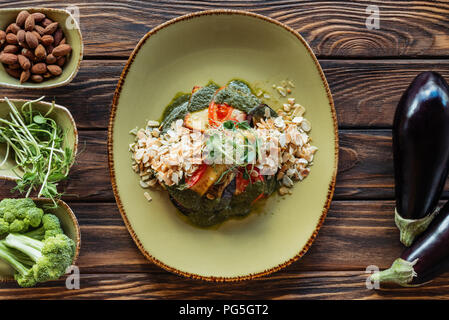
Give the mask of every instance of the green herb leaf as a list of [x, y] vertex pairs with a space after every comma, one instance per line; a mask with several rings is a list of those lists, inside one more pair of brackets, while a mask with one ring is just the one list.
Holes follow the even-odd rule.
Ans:
[[242, 121], [238, 123], [236, 124], [238, 125], [236, 125], [238, 129], [247, 130], [249, 130], [251, 128], [249, 124], [245, 119], [244, 121]]
[[45, 124], [47, 122], [46, 117], [45, 119], [42, 115], [38, 114], [39, 115], [35, 115], [33, 118], [33, 121], [38, 124]]
[[235, 125], [234, 121], [230, 120], [226, 120], [228, 121], [223, 122], [223, 127], [226, 129], [231, 130], [235, 129]]

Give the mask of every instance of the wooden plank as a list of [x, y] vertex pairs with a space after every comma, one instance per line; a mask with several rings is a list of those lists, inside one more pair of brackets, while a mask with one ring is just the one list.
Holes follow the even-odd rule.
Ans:
[[121, 72], [124, 66], [125, 61], [113, 61], [97, 60], [93, 61], [83, 60], [79, 72], [73, 81], [68, 85], [59, 88], [40, 90], [21, 90], [2, 88], [1, 97], [6, 96], [10, 98], [34, 99], [45, 95], [45, 101], [51, 101], [53, 98], [57, 104], [67, 107], [72, 114], [77, 124], [78, 129], [106, 129], [108, 125], [110, 108], [117, 83]]
[[[293, 0], [283, 1], [223, 1], [205, 2], [179, 1], [117, 1], [111, 2], [101, 1], [91, 2], [85, 1], [33, 1], [33, 6], [64, 8], [71, 4], [79, 7], [81, 16], [80, 22], [85, 44], [85, 53], [89, 56], [104, 56], [127, 57], [142, 36], [152, 28], [177, 16], [202, 10], [225, 8], [251, 11], [271, 17], [287, 24], [302, 34], [318, 56], [370, 57], [411, 56], [447, 56], [449, 43], [448, 31], [449, 27], [449, 4], [443, 1], [300, 1]], [[380, 11], [380, 29], [367, 30], [366, 19], [372, 14], [366, 12], [368, 5], [377, 5]], [[22, 0], [12, 3], [4, 2], [0, 7], [30, 7], [29, 1]]]
[[406, 289], [389, 286], [379, 291], [367, 290], [365, 285], [366, 275], [365, 269], [369, 265], [375, 265], [382, 269], [386, 268], [400, 253], [403, 249], [398, 240], [398, 232], [394, 226], [393, 215], [394, 202], [390, 201], [334, 201], [323, 226], [314, 244], [305, 257], [286, 268], [269, 276], [246, 282], [219, 284], [187, 279], [167, 272], [146, 261], [135, 246], [122, 222], [116, 206], [110, 203], [95, 204], [85, 203], [69, 203], [80, 221], [82, 236], [82, 245], [80, 258], [78, 262], [81, 274], [81, 290], [66, 290], [64, 279], [43, 284], [33, 289], [19, 289], [15, 283], [11, 282], [0, 284], [0, 299], [35, 298], [53, 299], [58, 298], [85, 299], [203, 299], [207, 298], [226, 299], [238, 298], [243, 299], [356, 299], [429, 298], [438, 299], [449, 298], [449, 273], [444, 274], [431, 283], [421, 288]]
[[[304, 257], [287, 268], [285, 273], [305, 271], [326, 271], [330, 270], [339, 271], [363, 271], [369, 265], [376, 265], [381, 269], [386, 268], [399, 256], [403, 248], [399, 242], [399, 235], [393, 220], [394, 201], [334, 201], [323, 226], [313, 246]], [[78, 263], [82, 273], [115, 273], [138, 272], [159, 273], [161, 269], [147, 261], [136, 247], [123, 223], [117, 208], [114, 203], [69, 203], [79, 220], [82, 237], [82, 247]]]
[[445, 60], [381, 60], [377, 61], [355, 60], [344, 61], [338, 60], [320, 60], [332, 92], [335, 104], [339, 126], [346, 128], [358, 128], [363, 127], [368, 128], [391, 127], [396, 107], [403, 93], [412, 81], [420, 72], [432, 70], [441, 73], [449, 82], [449, 62]]
[[65, 286], [65, 279], [42, 284], [37, 288], [20, 288], [12, 282], [0, 284], [0, 300], [14, 299], [130, 299], [136, 300], [143, 299], [259, 299], [326, 299], [330, 300], [351, 299], [449, 299], [449, 276], [443, 276], [436, 279], [431, 283], [421, 288], [406, 288], [390, 287], [379, 290], [367, 290], [365, 283], [367, 275], [361, 272], [349, 271], [327, 271], [325, 272], [302, 272], [280, 273], [269, 278], [233, 283], [217, 284], [181, 278], [177, 276], [163, 273], [150, 274], [145, 273], [101, 274], [80, 274], [80, 290], [67, 290]]
[[[372, 61], [338, 60], [321, 60], [321, 64], [331, 88], [337, 113], [340, 128], [382, 128], [391, 127], [395, 108], [403, 92], [418, 73], [428, 70], [434, 70], [439, 72], [449, 80], [449, 62], [445, 60], [428, 61], [424, 60], [415, 61], [391, 60]], [[125, 63], [124, 61], [114, 60], [84, 60], [81, 66], [80, 72], [71, 84], [57, 89], [30, 91], [19, 91], [12, 89], [2, 89], [2, 96], [30, 99], [46, 95], [48, 100], [56, 97], [56, 103], [69, 107], [80, 129], [106, 129], [108, 124], [110, 107], [117, 82]]]
[[[349, 200], [360, 199], [394, 199], [393, 161], [392, 157], [391, 130], [340, 130], [340, 149], [339, 168], [336, 187], [333, 199], [345, 199]], [[111, 187], [107, 162], [107, 131], [80, 131], [80, 151], [76, 163], [72, 169], [68, 180], [61, 184], [60, 190], [65, 190], [66, 195], [62, 198], [70, 201], [109, 202], [114, 201]], [[10, 189], [14, 186], [14, 182], [0, 181], [0, 197], [11, 197]], [[447, 184], [444, 195], [445, 198], [449, 197], [449, 184]], [[88, 186], [85, 181], [89, 181]]]

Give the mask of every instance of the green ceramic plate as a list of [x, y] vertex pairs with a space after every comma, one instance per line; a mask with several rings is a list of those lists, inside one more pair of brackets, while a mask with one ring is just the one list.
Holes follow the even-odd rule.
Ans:
[[[69, 110], [63, 106], [55, 105], [55, 106], [52, 112], [49, 116], [64, 130], [65, 134], [64, 147], [66, 146], [73, 150], [73, 163], [77, 152], [78, 140], [78, 134], [75, 122]], [[11, 150], [8, 159], [4, 165], [0, 169], [0, 179], [15, 180], [20, 178], [17, 174], [22, 175], [21, 171], [17, 169], [15, 171], [11, 170], [16, 166]], [[32, 103], [33, 110], [38, 111], [44, 114], [51, 108], [51, 103], [42, 101]], [[4, 99], [0, 99], [0, 118], [7, 118], [10, 111], [10, 107]], [[21, 106], [29, 100], [15, 99], [9, 99], [16, 107], [20, 112]], [[4, 159], [7, 149], [6, 144], [2, 143], [0, 146], [0, 163]]]
[[2, 64], [0, 64], [0, 86], [15, 88], [40, 89], [53, 88], [65, 85], [71, 82], [78, 72], [83, 56], [83, 42], [80, 29], [76, 21], [68, 11], [60, 9], [40, 8], [15, 8], [11, 9], [0, 9], [0, 29], [4, 31], [10, 23], [15, 22], [18, 13], [23, 10], [26, 10], [32, 13], [37, 11], [43, 13], [49, 18], [56, 22], [58, 22], [62, 29], [67, 40], [67, 43], [71, 45], [72, 51], [66, 63], [63, 68], [63, 72], [60, 76], [38, 83], [27, 82], [20, 84], [19, 80], [14, 78], [7, 74]]
[[[64, 233], [76, 243], [76, 250], [74, 258], [72, 264], [75, 264], [78, 257], [81, 243], [81, 237], [78, 222], [73, 212], [67, 204], [63, 200], [58, 200], [58, 207], [55, 209], [46, 210], [45, 213], [51, 213], [55, 215], [59, 218]], [[0, 259], [0, 281], [4, 281], [13, 280], [14, 270], [7, 264]], [[41, 207], [46, 204], [52, 204], [52, 201], [50, 199], [42, 198], [32, 198], [35, 203], [37, 207]]]
[[[114, 96], [110, 121], [108, 146], [111, 178], [116, 200], [126, 225], [138, 247], [148, 259], [167, 270], [189, 277], [218, 281], [230, 281], [254, 278], [281, 269], [301, 257], [311, 245], [326, 215], [333, 193], [337, 168], [338, 145], [336, 116], [330, 91], [320, 66], [310, 48], [301, 36], [290, 28], [274, 20], [252, 13], [226, 10], [200, 12], [174, 19], [152, 30], [141, 39], [125, 67]], [[180, 91], [189, 92], [194, 85], [204, 85], [211, 79], [222, 85], [234, 77], [246, 80], [255, 87], [270, 89], [273, 84], [288, 78], [295, 83], [294, 96], [307, 110], [306, 116], [312, 123], [311, 135], [314, 145], [319, 147], [310, 176], [294, 187], [293, 194], [282, 198], [276, 195], [270, 198], [261, 212], [255, 213], [244, 219], [227, 221], [218, 227], [209, 229], [201, 229], [186, 223], [168, 199], [167, 194], [150, 191], [154, 201], [147, 202], [139, 185], [139, 180], [131, 168], [131, 157], [127, 147], [134, 139], [128, 133], [131, 128], [145, 126], [145, 119], [159, 119], [163, 110], [175, 93]]]

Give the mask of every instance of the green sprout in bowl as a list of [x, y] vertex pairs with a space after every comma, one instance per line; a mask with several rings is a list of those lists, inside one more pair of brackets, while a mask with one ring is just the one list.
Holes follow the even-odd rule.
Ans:
[[73, 161], [73, 150], [64, 146], [65, 132], [58, 125], [55, 120], [49, 117], [55, 107], [53, 101], [51, 107], [45, 114], [43, 114], [33, 109], [33, 103], [39, 102], [43, 97], [38, 99], [24, 103], [21, 108], [20, 113], [16, 106], [7, 98], [5, 98], [10, 110], [8, 119], [4, 118], [0, 118], [0, 143], [6, 143], [7, 148], [5, 158], [0, 164], [0, 168], [5, 164], [12, 150], [14, 159], [16, 166], [12, 169], [20, 178], [17, 182], [17, 186], [13, 189], [22, 193], [26, 192], [26, 197], [30, 196], [31, 190], [38, 189], [38, 197], [45, 197], [53, 200], [61, 196], [57, 189], [58, 182], [68, 177], [70, 167]]

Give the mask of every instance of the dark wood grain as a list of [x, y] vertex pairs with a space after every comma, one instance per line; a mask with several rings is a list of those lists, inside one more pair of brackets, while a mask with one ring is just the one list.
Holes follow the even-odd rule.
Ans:
[[[334, 201], [317, 239], [308, 253], [300, 260], [287, 268], [287, 272], [294, 270], [298, 271], [357, 270], [364, 270], [367, 266], [373, 264], [385, 269], [401, 253], [402, 247], [399, 242], [398, 232], [395, 226], [393, 217], [394, 201]], [[83, 203], [69, 203], [77, 216], [81, 227], [82, 241], [83, 245], [78, 263], [81, 268], [81, 272], [90, 273], [108, 272], [112, 273], [141, 272], [155, 273], [160, 269], [152, 264], [148, 263], [134, 244], [122, 221], [118, 210], [114, 204], [106, 203], [87, 204]]]
[[221, 284], [203, 282], [181, 278], [177, 276], [163, 273], [81, 274], [79, 290], [66, 290], [64, 279], [41, 284], [37, 288], [29, 289], [18, 288], [15, 283], [3, 283], [0, 288], [0, 297], [5, 300], [10, 299], [115, 299], [235, 299], [333, 299], [448, 299], [449, 276], [445, 275], [436, 279], [431, 283], [419, 288], [403, 288], [391, 287], [374, 290], [367, 289], [365, 283], [367, 276], [364, 272], [344, 271], [309, 272], [303, 271], [291, 271], [287, 273], [280, 273], [267, 278], [237, 283]]
[[382, 60], [378, 61], [356, 60], [321, 60], [320, 62], [331, 88], [335, 104], [339, 126], [346, 128], [358, 128], [363, 127], [367, 128], [392, 127], [394, 112], [402, 94], [412, 81], [420, 72], [431, 70], [441, 73], [449, 82], [449, 62], [445, 60]]
[[[355, 199], [365, 200], [374, 199], [394, 199], [394, 186], [392, 153], [391, 130], [384, 130], [340, 130], [340, 149], [339, 168], [334, 199], [344, 199], [348, 200]], [[62, 198], [69, 201], [110, 202], [114, 201], [111, 187], [107, 162], [107, 131], [88, 131], [84, 130], [79, 132], [80, 150], [76, 163], [71, 170], [68, 180], [61, 184], [60, 189], [67, 194]], [[14, 186], [14, 182], [0, 181], [0, 197], [7, 197], [11, 195], [9, 190]], [[445, 198], [449, 197], [449, 184], [447, 184], [444, 195]]]
[[[320, 56], [371, 57], [383, 57], [448, 56], [449, 37], [448, 33], [449, 25], [449, 4], [444, 1], [300, 1], [293, 0], [283, 1], [170, 1], [133, 1], [93, 2], [72, 0], [68, 1], [23, 1], [3, 2], [0, 7], [14, 7], [41, 6], [64, 8], [71, 4], [78, 5], [81, 15], [80, 21], [84, 39], [87, 56], [104, 56], [127, 57], [141, 37], [152, 28], [177, 16], [202, 10], [225, 8], [253, 11], [276, 19], [289, 25], [302, 34], [312, 47], [315, 53]], [[378, 5], [380, 12], [380, 30], [368, 30], [365, 24], [368, 15], [366, 9], [368, 5]]]
[[167, 272], [145, 260], [132, 241], [122, 221], [115, 205], [108, 203], [98, 203], [94, 205], [87, 203], [69, 203], [77, 216], [81, 225], [82, 241], [82, 249], [78, 264], [81, 274], [81, 290], [65, 290], [64, 280], [39, 285], [39, 289], [18, 289], [16, 284], [8, 283], [0, 285], [0, 298], [47, 298], [89, 298], [102, 299], [125, 298], [129, 299], [166, 298], [184, 299], [221, 298], [324, 299], [440, 298], [449, 298], [449, 292], [440, 289], [449, 285], [449, 274], [444, 274], [431, 284], [419, 289], [401, 289], [390, 286], [378, 292], [365, 289], [366, 266], [375, 265], [382, 269], [386, 268], [404, 249], [398, 240], [398, 232], [394, 226], [393, 215], [394, 203], [390, 201], [334, 201], [318, 237], [310, 250], [303, 258], [277, 273], [251, 281], [239, 283], [216, 284], [186, 279]]
[[[449, 62], [445, 60], [428, 61], [424, 60], [384, 60], [380, 61], [354, 60], [329, 60], [325, 59], [320, 61], [330, 86], [333, 96], [340, 128], [384, 128], [391, 127], [394, 111], [402, 93], [418, 73], [428, 70], [434, 70], [439, 72], [449, 80]], [[115, 88], [125, 62], [118, 60], [87, 60], [82, 62], [80, 72], [71, 84], [60, 88], [34, 91], [26, 90], [19, 92], [13, 89], [2, 89], [1, 95], [11, 97], [30, 99], [45, 95], [49, 100], [55, 97], [57, 103], [68, 107], [73, 115], [80, 129], [107, 129], [110, 108]]]
[[[5, 299], [14, 299], [19, 298], [28, 299], [36, 297], [36, 291], [40, 292], [39, 297], [43, 299], [121, 299], [157, 299], [161, 297], [168, 299], [250, 299], [257, 297], [259, 299], [312, 299], [338, 299], [348, 298], [359, 299], [371, 297], [383, 298], [372, 290], [367, 290], [365, 286], [366, 275], [349, 271], [342, 272], [299, 272], [279, 273], [269, 278], [247, 282], [224, 284], [209, 283], [180, 278], [174, 275], [159, 273], [145, 274], [141, 273], [105, 274], [81, 274], [80, 290], [66, 290], [64, 279], [39, 285], [39, 289], [25, 289], [19, 288], [13, 283], [2, 284], [0, 291], [0, 298]], [[426, 297], [433, 291], [428, 287], [420, 294]], [[443, 278], [438, 283], [447, 285], [449, 279]], [[413, 290], [413, 296], [418, 297], [417, 290]]]

